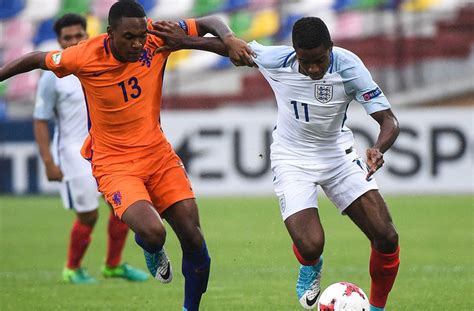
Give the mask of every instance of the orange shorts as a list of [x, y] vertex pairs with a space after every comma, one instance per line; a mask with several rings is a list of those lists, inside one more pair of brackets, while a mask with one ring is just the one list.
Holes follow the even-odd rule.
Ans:
[[122, 163], [113, 164], [102, 167], [93, 166], [93, 173], [97, 180], [99, 186], [99, 190], [103, 193], [107, 201], [113, 206], [115, 214], [121, 218], [123, 214], [129, 206], [138, 201], [143, 200], [150, 201], [157, 211], [161, 214], [169, 207], [175, 203], [185, 199], [195, 198], [191, 185], [181, 160], [171, 148], [164, 153], [161, 153], [158, 157], [150, 156]]

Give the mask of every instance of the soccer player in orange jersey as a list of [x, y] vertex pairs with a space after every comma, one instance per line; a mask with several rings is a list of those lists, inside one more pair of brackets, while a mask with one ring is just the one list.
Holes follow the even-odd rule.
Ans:
[[[193, 192], [182, 163], [163, 134], [159, 122], [163, 75], [167, 58], [172, 50], [172, 38], [165, 42], [157, 36], [161, 29], [168, 27], [167, 23], [153, 23], [147, 19], [142, 6], [131, 0], [124, 0], [113, 4], [109, 12], [107, 33], [80, 43], [63, 51], [41, 52], [31, 52], [0, 68], [0, 82], [16, 74], [36, 69], [52, 70], [59, 78], [72, 74], [79, 78], [83, 88], [89, 119], [89, 133], [81, 152], [92, 164], [93, 175], [97, 180], [99, 189], [114, 208], [115, 212], [135, 233], [137, 243], [143, 248], [148, 268], [154, 277], [165, 283], [171, 281], [172, 275], [171, 267], [163, 248], [166, 235], [162, 217], [168, 222], [178, 237], [183, 253], [182, 271], [185, 278], [184, 310], [198, 310], [202, 294], [206, 291], [210, 266], [210, 259], [200, 226], [198, 212]], [[205, 17], [179, 21], [180, 30], [187, 33], [185, 48], [206, 50], [229, 56], [235, 64], [252, 64], [251, 51], [245, 42], [235, 37], [227, 26], [216, 17]], [[207, 33], [212, 33], [219, 38], [201, 37]]]
[[[81, 85], [78, 79], [71, 75], [62, 79], [57, 78], [52, 72], [44, 72], [39, 82], [34, 112], [34, 132], [48, 180], [61, 182], [60, 194], [65, 208], [73, 210], [77, 216], [71, 229], [66, 265], [63, 270], [63, 281], [74, 284], [89, 284], [97, 281], [81, 267], [82, 260], [91, 241], [91, 236], [98, 217], [99, 196], [96, 181], [92, 175], [91, 165], [80, 155], [80, 150], [85, 138], [88, 134], [87, 121], [87, 113]], [[149, 277], [147, 273], [121, 262], [121, 257], [128, 233], [128, 226], [110, 212], [108, 223], [107, 254], [102, 273], [105, 277], [120, 277], [132, 281], [144, 281]], [[87, 39], [86, 27], [87, 23], [85, 18], [76, 14], [65, 14], [55, 22], [54, 27], [59, 45], [65, 49]], [[50, 139], [48, 123], [50, 119], [55, 119], [55, 131], [52, 151], [50, 147]]]

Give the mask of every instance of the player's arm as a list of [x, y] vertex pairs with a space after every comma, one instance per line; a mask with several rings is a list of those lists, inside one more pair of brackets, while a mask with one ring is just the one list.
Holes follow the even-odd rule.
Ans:
[[220, 18], [216, 16], [206, 16], [196, 19], [196, 24], [199, 36], [203, 37], [205, 35], [209, 33], [219, 38], [223, 42], [227, 49], [230, 60], [236, 65], [242, 65], [253, 66], [255, 65], [251, 56], [256, 56], [254, 52], [249, 47], [246, 42], [236, 37], [228, 25]]
[[54, 162], [50, 147], [50, 133], [48, 125], [48, 121], [55, 115], [55, 109], [58, 99], [58, 95], [56, 89], [56, 79], [53, 73], [44, 72], [41, 77], [38, 83], [36, 98], [34, 105], [33, 116], [34, 121], [33, 126], [34, 135], [38, 146], [40, 155], [45, 167], [45, 169], [48, 180], [53, 181], [62, 181], [63, 175], [59, 167]]
[[[189, 21], [191, 23], [195, 23], [191, 31], [185, 20], [178, 23], [163, 21], [153, 23], [153, 29], [149, 29], [148, 32], [161, 38], [166, 42], [166, 45], [157, 49], [157, 52], [168, 51], [174, 51], [182, 49], [194, 49], [208, 51], [224, 56], [228, 56], [235, 65], [242, 65], [255, 66], [251, 56], [255, 56], [245, 41], [236, 38], [226, 24], [216, 17], [206, 17]], [[216, 37], [201, 37], [208, 33], [218, 36]]]
[[359, 58], [354, 54], [345, 53], [344, 57], [345, 61], [341, 64], [339, 69], [344, 82], [344, 87], [347, 94], [353, 94], [354, 98], [357, 102], [361, 103], [367, 113], [379, 123], [380, 129], [376, 143], [366, 150], [367, 163], [368, 173], [366, 177], [368, 180], [384, 163], [383, 154], [392, 146], [398, 136], [399, 130], [398, 121], [391, 109], [391, 106], [383, 92], [372, 78], [371, 74]]
[[45, 58], [48, 52], [32, 52], [21, 56], [21, 57], [6, 64], [0, 68], [0, 82], [18, 74], [28, 72], [35, 69], [39, 69], [48, 70], [45, 62]]
[[376, 143], [371, 147], [366, 150], [367, 162], [368, 170], [367, 179], [375, 173], [384, 163], [383, 155], [393, 144], [398, 136], [400, 130], [399, 127], [399, 123], [396, 117], [393, 113], [391, 109], [387, 109], [372, 113], [371, 116], [374, 119], [379, 123], [380, 131]]
[[62, 171], [55, 163], [52, 155], [50, 149], [50, 134], [48, 124], [48, 120], [34, 119], [34, 136], [39, 148], [39, 152], [43, 162], [45, 166], [47, 178], [50, 181], [61, 181], [63, 177]]
[[177, 23], [160, 21], [153, 24], [154, 30], [148, 29], [148, 32], [161, 38], [167, 43], [163, 46], [159, 47], [155, 52], [171, 51], [175, 51], [183, 49], [192, 49], [208, 51], [224, 56], [229, 56], [227, 47], [219, 38], [213, 37], [200, 37], [187, 35], [184, 31]]

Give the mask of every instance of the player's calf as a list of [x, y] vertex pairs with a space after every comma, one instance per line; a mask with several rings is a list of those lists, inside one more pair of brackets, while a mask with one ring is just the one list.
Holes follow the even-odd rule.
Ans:
[[371, 310], [383, 310], [386, 304], [388, 297], [396, 278], [400, 262], [399, 257], [399, 252], [400, 248], [398, 246], [394, 252], [387, 253], [383, 253], [378, 250], [372, 245], [372, 252], [371, 252], [369, 269], [371, 278], [371, 286], [369, 302], [371, 306]]
[[183, 311], [198, 311], [202, 294], [206, 292], [209, 278], [211, 258], [210, 259], [205, 241], [203, 239], [201, 249], [193, 252], [183, 252], [182, 272], [185, 278], [185, 294]]

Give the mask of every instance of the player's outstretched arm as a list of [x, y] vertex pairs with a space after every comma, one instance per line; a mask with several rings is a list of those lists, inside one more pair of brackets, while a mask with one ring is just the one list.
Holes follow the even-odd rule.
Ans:
[[219, 38], [225, 45], [227, 49], [229, 58], [234, 65], [238, 66], [242, 65], [251, 66], [256, 66], [251, 56], [256, 56], [254, 52], [249, 47], [246, 42], [236, 37], [228, 25], [220, 18], [216, 16], [207, 16], [196, 19], [196, 24], [199, 36], [203, 36], [209, 33]]
[[198, 37], [188, 36], [180, 26], [178, 23], [166, 21], [161, 21], [153, 23], [153, 29], [147, 29], [148, 33], [159, 37], [165, 41], [165, 45], [156, 50], [157, 53], [165, 51], [175, 51], [183, 49], [197, 49], [214, 52], [223, 56], [228, 56], [227, 48], [223, 42], [218, 38], [204, 37]]
[[398, 121], [391, 109], [387, 109], [370, 114], [380, 125], [380, 131], [376, 143], [372, 147], [367, 149], [366, 153], [368, 170], [367, 179], [369, 179], [384, 163], [383, 155], [393, 144], [398, 136], [400, 130]]
[[[254, 52], [249, 48], [246, 42], [234, 36], [232, 32], [225, 23], [216, 17], [204, 17], [196, 20], [196, 26], [199, 37], [189, 36], [185, 33], [178, 23], [174, 22], [162, 21], [153, 23], [153, 30], [149, 29], [148, 32], [161, 38], [166, 42], [165, 46], [159, 48], [156, 52], [169, 51], [174, 51], [182, 49], [194, 49], [208, 51], [224, 56], [228, 56], [233, 63], [238, 66], [244, 65], [251, 66], [255, 65], [252, 59], [251, 55], [255, 56]], [[208, 33], [218, 36], [217, 38], [201, 37]]]
[[45, 58], [48, 52], [32, 52], [21, 56], [21, 57], [6, 64], [0, 68], [0, 82], [18, 74], [28, 72], [35, 69], [39, 69], [48, 70], [45, 63]]

